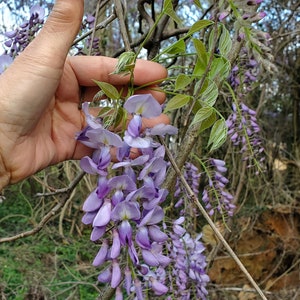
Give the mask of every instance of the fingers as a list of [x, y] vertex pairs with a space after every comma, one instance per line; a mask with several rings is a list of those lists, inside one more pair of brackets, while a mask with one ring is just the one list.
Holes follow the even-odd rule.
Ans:
[[[103, 81], [119, 87], [128, 85], [129, 81], [129, 76], [124, 76], [112, 74], [115, 69], [117, 63], [117, 59], [106, 57], [96, 57], [79, 56], [75, 57], [71, 57], [68, 59], [80, 85], [88, 87], [96, 86], [93, 80]], [[167, 74], [166, 69], [159, 64], [144, 60], [137, 60], [134, 72], [134, 85], [139, 86], [146, 85], [153, 82], [158, 84], [166, 78]], [[151, 87], [153, 88], [155, 84], [146, 89], [140, 90], [139, 93], [151, 92], [156, 99], [161, 103], [164, 101], [164, 93], [157, 91], [151, 91]], [[92, 98], [99, 89], [92, 88], [86, 90], [88, 98], [84, 100], [92, 100]]]

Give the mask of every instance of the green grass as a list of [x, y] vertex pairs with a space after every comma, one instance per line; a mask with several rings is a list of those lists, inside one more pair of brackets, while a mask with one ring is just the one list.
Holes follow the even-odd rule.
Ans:
[[[0, 298], [9, 300], [38, 299], [51, 299], [56, 300], [75, 299], [98, 299], [100, 287], [97, 283], [97, 276], [99, 271], [92, 266], [93, 259], [98, 250], [99, 246], [89, 241], [90, 229], [81, 228], [80, 232], [71, 229], [71, 221], [75, 221], [78, 227], [82, 226], [80, 220], [82, 212], [75, 211], [80, 205], [80, 196], [70, 207], [69, 213], [63, 221], [64, 236], [59, 235], [59, 218], [55, 217], [37, 234], [11, 242], [0, 244]], [[4, 194], [6, 198], [0, 205], [0, 238], [12, 236], [31, 229], [35, 226], [54, 204], [52, 198], [39, 199], [33, 196], [29, 182], [24, 183], [7, 188]]]

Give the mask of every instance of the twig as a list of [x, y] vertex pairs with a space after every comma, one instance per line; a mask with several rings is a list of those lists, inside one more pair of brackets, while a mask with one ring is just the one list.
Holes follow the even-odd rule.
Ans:
[[58, 213], [65, 204], [69, 198], [72, 192], [83, 177], [86, 173], [82, 172], [77, 175], [77, 176], [69, 186], [69, 187], [60, 190], [59, 201], [42, 219], [39, 224], [32, 229], [28, 231], [23, 232], [14, 236], [2, 238], [0, 240], [0, 244], [6, 242], [11, 242], [21, 238], [27, 237], [35, 234], [42, 230], [42, 228], [46, 225], [48, 221]]
[[[117, 17], [115, 13], [113, 13], [106, 19], [95, 26], [95, 30], [102, 29], [104, 28], [113, 21], [117, 18]], [[79, 37], [73, 42], [73, 46], [75, 45], [93, 33], [94, 29], [94, 28], [88, 31], [84, 34]]]
[[249, 281], [263, 300], [267, 300], [267, 299], [260, 288], [245, 267], [238, 257], [224, 238], [206, 211], [200, 203], [197, 198], [197, 197], [182, 174], [175, 161], [170, 150], [168, 148], [164, 140], [160, 136], [159, 141], [164, 145], [166, 152], [168, 158], [170, 162], [178, 177], [182, 183], [186, 190], [188, 196], [197, 207], [208, 223], [211, 227], [213, 231], [220, 241], [224, 246], [230, 255], [237, 264], [242, 272], [243, 272]]
[[122, 4], [120, 0], [114, 0], [115, 8], [116, 15], [117, 15], [121, 33], [124, 43], [126, 51], [130, 51], [131, 50], [130, 41], [128, 35], [127, 29], [126, 27], [124, 15], [126, 15], [122, 6]]
[[[96, 26], [94, 26], [92, 30], [91, 36], [89, 49], [88, 52], [89, 57], [92, 53], [93, 46], [93, 42], [95, 38], [96, 30], [97, 32]], [[101, 1], [98, 1], [96, 8], [95, 20], [97, 21], [99, 16], [100, 5]]]

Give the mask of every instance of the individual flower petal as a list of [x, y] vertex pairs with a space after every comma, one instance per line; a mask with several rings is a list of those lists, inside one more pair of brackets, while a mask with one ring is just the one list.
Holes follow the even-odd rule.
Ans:
[[97, 129], [92, 129], [87, 132], [86, 135], [89, 138], [95, 142], [103, 145], [108, 146], [121, 147], [123, 144], [122, 140], [117, 134], [113, 133], [110, 131], [103, 128], [95, 128]]
[[132, 228], [128, 220], [123, 220], [125, 221], [122, 221], [118, 228], [119, 232], [119, 234], [120, 240], [122, 245], [132, 244]]
[[98, 281], [102, 283], [107, 283], [111, 281], [112, 274], [111, 267], [108, 267], [108, 268], [104, 270], [104, 271], [100, 273], [98, 277]]
[[115, 228], [113, 231], [113, 241], [111, 249], [111, 251], [110, 255], [112, 259], [114, 259], [118, 257], [120, 255], [121, 245], [119, 234], [117, 230]]
[[133, 137], [127, 134], [127, 131], [125, 131], [124, 141], [131, 147], [134, 148], [148, 148], [152, 145], [151, 144], [152, 139], [148, 137], [142, 138], [144, 137]]
[[110, 191], [110, 189], [108, 185], [108, 181], [106, 177], [102, 176], [100, 176], [98, 180], [97, 186], [98, 186], [97, 190], [97, 194], [99, 198], [105, 198]]
[[157, 266], [155, 267], [159, 266], [159, 262], [155, 255], [149, 250], [145, 249], [142, 249], [142, 256], [146, 264], [150, 266]]
[[105, 200], [104, 204], [102, 206], [99, 210], [93, 222], [93, 226], [101, 227], [107, 225], [110, 221], [111, 217], [111, 213], [112, 205], [110, 200]]
[[94, 190], [88, 197], [85, 201], [82, 208], [85, 212], [91, 212], [95, 211], [99, 209], [103, 203], [103, 200], [99, 198], [96, 192], [98, 190]]
[[99, 227], [95, 226], [92, 231], [91, 233], [90, 240], [92, 241], [96, 241], [100, 239], [105, 233], [106, 230], [106, 226]]
[[130, 113], [132, 113], [140, 115], [143, 117], [147, 118], [151, 118], [156, 117], [160, 115], [162, 111], [161, 106], [154, 97], [150, 94], [142, 94], [140, 95], [134, 95], [128, 98], [124, 105], [124, 108]]
[[17, 33], [18, 35], [18, 30], [13, 30], [11, 31], [5, 32], [4, 35], [9, 38], [13, 38], [16, 37]]
[[140, 280], [136, 278], [134, 281], [134, 285], [135, 289], [136, 297], [137, 300], [144, 300], [143, 290], [142, 289], [142, 285]]
[[36, 4], [37, 5], [33, 5], [30, 10], [30, 15], [34, 15], [35, 17], [38, 16], [39, 20], [43, 20], [43, 19], [45, 16], [45, 9], [42, 7]]
[[130, 121], [127, 128], [127, 134], [134, 138], [138, 137], [140, 134], [142, 126], [142, 120], [141, 116], [137, 115], [134, 115], [132, 119]]
[[116, 288], [120, 284], [121, 280], [121, 270], [118, 262], [116, 261], [118, 260], [113, 260], [112, 263], [112, 269], [111, 286], [112, 288]]
[[110, 179], [108, 183], [109, 187], [112, 188], [119, 190], [132, 191], [133, 191], [137, 189], [136, 183], [127, 175], [119, 175], [121, 176], [116, 176]]
[[86, 156], [80, 160], [80, 166], [82, 170], [89, 174], [96, 175], [99, 171], [97, 167], [97, 165], [90, 157]]
[[137, 202], [132, 202], [125, 201], [118, 203], [114, 209], [113, 210], [111, 216], [112, 220], [116, 221], [121, 220], [139, 220], [140, 218], [140, 213], [139, 206]]
[[148, 128], [150, 129], [146, 132], [149, 134], [155, 136], [165, 136], [166, 134], [173, 135], [177, 134], [178, 133], [178, 129], [175, 127], [171, 125], [167, 125], [162, 123], [157, 125], [156, 125], [152, 128]]
[[141, 221], [139, 225], [139, 227], [147, 225], [153, 225], [158, 223], [162, 221], [164, 217], [164, 213], [163, 209], [159, 206], [156, 207], [147, 213]]
[[134, 242], [133, 244], [132, 241], [130, 241], [128, 249], [128, 253], [131, 259], [131, 260], [136, 267], [139, 263], [139, 260], [137, 252], [134, 246]]
[[116, 289], [115, 296], [115, 300], [123, 300], [123, 294], [121, 288], [118, 286]]
[[108, 243], [106, 239], [104, 239], [101, 247], [93, 262], [93, 266], [97, 267], [98, 266], [102, 265], [106, 260], [108, 252]]
[[84, 215], [82, 218], [82, 223], [86, 225], [91, 224], [92, 224], [92, 223], [94, 219], [97, 214], [98, 211], [93, 211], [95, 212], [88, 212], [85, 214]]
[[145, 226], [141, 226], [143, 227], [138, 228], [136, 235], [136, 241], [138, 245], [142, 248], [146, 249], [150, 249], [151, 247], [151, 245], [147, 228]]
[[148, 226], [148, 230], [149, 236], [152, 240], [152, 241], [159, 242], [164, 242], [168, 239], [168, 235], [160, 230], [160, 228], [156, 225], [150, 225], [152, 226]]
[[132, 279], [131, 272], [128, 266], [126, 266], [124, 272], [124, 278], [125, 276], [124, 284], [127, 294], [128, 295], [129, 295], [131, 291], [130, 291], [132, 284]]
[[9, 66], [13, 61], [12, 57], [8, 55], [1, 55], [0, 58], [0, 74], [2, 74]]
[[160, 296], [166, 294], [168, 291], [168, 287], [167, 287], [156, 279], [152, 277], [150, 277], [151, 284], [151, 288], [152, 288], [156, 295]]

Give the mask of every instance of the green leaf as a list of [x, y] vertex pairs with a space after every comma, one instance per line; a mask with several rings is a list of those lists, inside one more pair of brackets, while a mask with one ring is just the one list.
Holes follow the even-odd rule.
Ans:
[[205, 130], [211, 127], [216, 121], [216, 114], [214, 110], [213, 112], [207, 119], [203, 120], [200, 127], [199, 134]]
[[187, 95], [177, 94], [177, 95], [170, 99], [166, 106], [164, 110], [164, 112], [166, 112], [183, 107], [184, 106], [189, 102], [191, 97]]
[[215, 110], [211, 107], [202, 107], [202, 108], [198, 110], [194, 117], [192, 122], [191, 125], [195, 125], [193, 124], [199, 123], [210, 117], [210, 116], [214, 111]]
[[120, 97], [120, 95], [117, 89], [112, 85], [108, 83], [104, 82], [102, 82], [94, 80], [94, 81], [100, 88], [108, 98], [113, 99], [119, 99]]
[[201, 101], [205, 102], [206, 105], [213, 106], [215, 103], [219, 93], [218, 88], [215, 82], [214, 81], [210, 81], [207, 87], [203, 93], [202, 93], [201, 97]]
[[232, 46], [232, 41], [229, 32], [223, 24], [222, 29], [222, 33], [219, 40], [219, 50], [221, 55], [225, 57], [227, 57], [227, 56], [231, 50]]
[[125, 52], [123, 53], [119, 56], [117, 65], [113, 73], [111, 74], [120, 74], [125, 75], [129, 74], [133, 71], [135, 64], [136, 55], [134, 52], [130, 51], [129, 52]]
[[176, 79], [175, 84], [175, 91], [184, 89], [184, 88], [190, 84], [192, 80], [188, 75], [184, 74], [179, 74]]
[[204, 74], [204, 73], [206, 69], [206, 65], [202, 63], [200, 59], [197, 59], [193, 72], [193, 76], [199, 77]]
[[208, 143], [208, 146], [212, 145], [211, 146], [210, 151], [212, 151], [218, 148], [226, 141], [227, 135], [227, 128], [226, 123], [224, 119], [218, 119], [214, 124], [211, 131]]
[[209, 52], [212, 52], [214, 47], [215, 35], [218, 40], [220, 33], [220, 31], [219, 26], [217, 29], [213, 28], [213, 29], [210, 33], [208, 41], [208, 46]]
[[194, 0], [194, 3], [198, 8], [202, 9], [202, 4], [201, 6], [200, 0]]
[[163, 12], [173, 19], [173, 21], [180, 25], [182, 22], [181, 20], [176, 14], [173, 7], [172, 0], [166, 0], [164, 1]]
[[189, 36], [195, 33], [195, 32], [199, 32], [200, 30], [213, 24], [215, 22], [208, 20], [200, 20], [196, 22], [192, 25], [187, 34]]
[[120, 125], [122, 126], [122, 130], [123, 128], [126, 123], [127, 118], [127, 114], [126, 109], [125, 111], [123, 107], [119, 107], [115, 118], [114, 124], [114, 128], [118, 127]]
[[111, 115], [114, 113], [114, 108], [110, 107], [106, 106], [108, 107], [105, 107], [101, 108], [100, 112], [98, 114], [99, 117], [102, 118], [106, 116]]
[[177, 54], [185, 52], [186, 48], [186, 46], [184, 40], [180, 39], [182, 40], [179, 40], [174, 43], [170, 46], [165, 49], [164, 52], [165, 53], [173, 54]]
[[217, 77], [221, 80], [225, 79], [228, 77], [230, 69], [230, 64], [228, 60], [226, 58], [222, 57], [217, 57], [219, 58], [214, 58], [214, 60], [213, 60], [209, 74], [209, 78], [213, 80], [216, 76]]
[[194, 46], [196, 51], [199, 62], [200, 63], [202, 64], [204, 68], [206, 68], [208, 61], [208, 53], [206, 51], [205, 44], [204, 46], [203, 42], [197, 39], [193, 39]]

